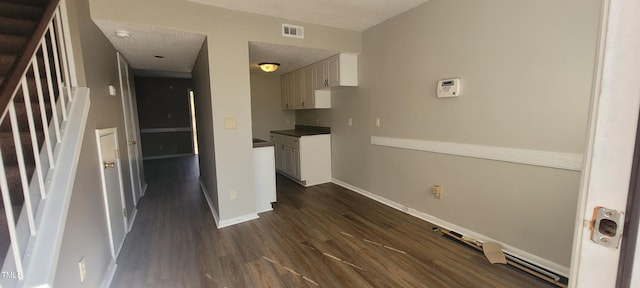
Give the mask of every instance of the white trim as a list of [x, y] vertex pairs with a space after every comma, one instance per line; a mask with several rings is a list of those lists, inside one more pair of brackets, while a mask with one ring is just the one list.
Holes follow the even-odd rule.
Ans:
[[100, 284], [99, 288], [109, 288], [114, 277], [117, 269], [117, 265], [115, 261], [115, 260], [112, 259], [109, 264], [107, 268], [107, 269], [103, 275], [103, 279]]
[[137, 207], [132, 208], [134, 209], [132, 213], [131, 217], [129, 217], [130, 219], [128, 227], [129, 228], [127, 232], [130, 232], [132, 229], [134, 223], [136, 219], [137, 213], [138, 215], [138, 211]]
[[80, 155], [79, 151], [82, 146], [90, 105], [90, 90], [86, 88], [78, 88], [70, 112], [70, 119], [75, 120], [69, 122], [64, 136], [64, 140], [57, 145], [57, 167], [69, 167], [69, 169], [54, 169], [51, 183], [48, 191], [51, 191], [48, 198], [41, 201], [40, 207], [44, 209], [37, 212], [40, 219], [39, 234], [30, 245], [32, 256], [25, 261], [25, 279], [24, 286], [29, 287], [53, 285], [59, 255], [65, 228], [68, 211]]
[[216, 227], [220, 226], [218, 225], [219, 221], [217, 212], [210, 197], [207, 189], [201, 178], [199, 180], [199, 183], [201, 187], [201, 189], [204, 195], [211, 212], [213, 216], [215, 221]]
[[371, 144], [375, 145], [398, 148], [445, 154], [500, 161], [522, 164], [553, 168], [577, 171], [581, 171], [583, 162], [583, 155], [567, 153], [538, 150], [533, 150], [514, 148], [457, 143], [410, 139], [373, 136], [371, 138]]
[[195, 155], [192, 153], [185, 153], [181, 154], [173, 154], [157, 156], [144, 157], [143, 160], [155, 160], [160, 159], [173, 158], [186, 156], [190, 156]]
[[565, 277], [569, 274], [569, 268], [514, 247], [478, 233], [456, 225], [423, 212], [419, 211], [370, 192], [347, 183], [337, 179], [333, 178], [332, 183], [340, 186], [369, 198], [385, 205], [441, 227], [445, 228], [476, 239], [482, 242], [495, 242], [500, 244], [505, 252], [551, 271], [559, 274]]
[[173, 128], [148, 128], [142, 129], [141, 128], [140, 133], [160, 133], [179, 132], [192, 132], [192, 128], [190, 127], [175, 127]]
[[253, 220], [258, 219], [259, 217], [257, 213], [251, 213], [245, 215], [225, 220], [220, 221], [218, 227], [218, 229], [234, 225]]
[[269, 203], [270, 204], [258, 205], [256, 207], [257, 213], [261, 213], [266, 212], [274, 210], [273, 209], [272, 205]]
[[148, 187], [148, 183], [144, 183], [144, 186], [143, 186], [140, 198], [144, 197], [144, 196], [146, 193]]
[[230, 226], [257, 219], [259, 218], [258, 213], [252, 213], [245, 215], [225, 220], [220, 221], [218, 217], [217, 213], [207, 191], [206, 187], [201, 179], [199, 179], [200, 186], [208, 204], [214, 218], [217, 228], [219, 229]]

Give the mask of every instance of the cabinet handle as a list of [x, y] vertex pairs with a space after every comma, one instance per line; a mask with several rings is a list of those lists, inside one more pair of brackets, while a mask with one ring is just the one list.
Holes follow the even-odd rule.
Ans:
[[304, 108], [305, 106], [305, 102], [303, 100], [302, 105]]

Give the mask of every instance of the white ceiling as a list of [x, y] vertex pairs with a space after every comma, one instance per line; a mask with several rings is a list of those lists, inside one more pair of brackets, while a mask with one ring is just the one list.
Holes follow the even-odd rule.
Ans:
[[[329, 0], [322, 1], [300, 0], [187, 0], [194, 2], [235, 10], [248, 12], [357, 31], [362, 31], [428, 1], [428, 0]], [[204, 35], [115, 22], [106, 20], [93, 20], [117, 50], [121, 52], [135, 71], [162, 71], [182, 75], [190, 73], [202, 44], [206, 37]], [[340, 52], [280, 45], [252, 42], [249, 45], [250, 69], [257, 70], [257, 64], [261, 62], [278, 62], [282, 67], [274, 74], [283, 74], [336, 54]], [[116, 37], [115, 32], [119, 30], [129, 31], [131, 36], [126, 39]], [[161, 59], [155, 58], [156, 55], [165, 57]]]
[[223, 8], [289, 19], [307, 23], [311, 23], [357, 31], [362, 31], [424, 3], [429, 0], [326, 0], [322, 1], [312, 0], [200, 0], [187, 0], [189, 1]]

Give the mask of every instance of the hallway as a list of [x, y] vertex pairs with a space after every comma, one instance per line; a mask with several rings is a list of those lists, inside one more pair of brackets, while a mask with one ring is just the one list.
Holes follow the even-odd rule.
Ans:
[[431, 224], [390, 208], [333, 184], [327, 184], [304, 188], [278, 176], [278, 201], [273, 211], [260, 214], [259, 219], [218, 230], [198, 184], [197, 156], [168, 159], [145, 161], [145, 169], [149, 188], [139, 204], [137, 219], [123, 246], [111, 287], [548, 287], [552, 286], [504, 265], [491, 265], [480, 253], [463, 247], [431, 231]]

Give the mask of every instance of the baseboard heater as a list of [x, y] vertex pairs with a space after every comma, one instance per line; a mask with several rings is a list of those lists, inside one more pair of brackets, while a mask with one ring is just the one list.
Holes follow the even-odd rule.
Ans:
[[[505, 252], [504, 253], [508, 264], [513, 267], [529, 274], [539, 279], [554, 285], [565, 288], [568, 287], [568, 279], [565, 277], [557, 274], [544, 268], [517, 257]], [[463, 235], [454, 231], [451, 231], [441, 227], [434, 227], [433, 232], [442, 232], [442, 236], [446, 238], [471, 248], [478, 252], [482, 253], [482, 243], [475, 239]]]

